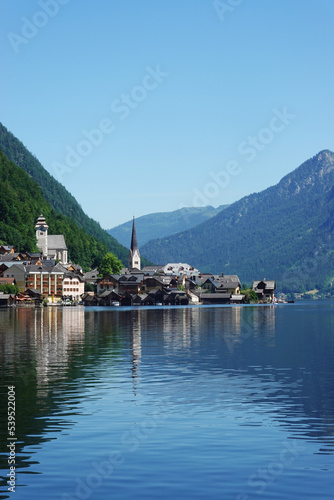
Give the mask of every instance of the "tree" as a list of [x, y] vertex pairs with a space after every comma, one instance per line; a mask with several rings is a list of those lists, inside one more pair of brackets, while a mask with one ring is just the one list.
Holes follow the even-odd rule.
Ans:
[[13, 294], [17, 295], [20, 291], [18, 286], [16, 285], [7, 284], [3, 284], [1, 285], [0, 286], [0, 292], [2, 292], [6, 294]]
[[246, 302], [244, 303], [258, 303], [258, 297], [254, 290], [250, 288], [245, 289], [241, 290], [241, 294], [245, 295], [244, 301]]
[[115, 255], [110, 252], [108, 252], [104, 256], [98, 269], [99, 270], [99, 274], [103, 276], [109, 274], [119, 274], [122, 268], [123, 268], [123, 264]]

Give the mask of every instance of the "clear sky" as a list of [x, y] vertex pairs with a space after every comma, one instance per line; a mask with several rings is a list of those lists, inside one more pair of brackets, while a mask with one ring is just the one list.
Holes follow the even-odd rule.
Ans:
[[110, 228], [131, 218], [153, 212], [176, 210], [183, 206], [214, 205], [231, 203], [250, 193], [259, 191], [274, 184], [304, 161], [324, 149], [334, 150], [334, 2], [329, 0], [119, 0], [0, 0], [1, 70], [1, 121], [76, 198], [88, 215], [99, 221], [104, 228]]

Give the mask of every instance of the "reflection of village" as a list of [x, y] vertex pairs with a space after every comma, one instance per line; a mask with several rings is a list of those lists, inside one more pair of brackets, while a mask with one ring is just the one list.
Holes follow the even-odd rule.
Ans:
[[[68, 365], [68, 358], [72, 349], [77, 347], [82, 341], [85, 329], [84, 308], [10, 308], [7, 313], [7, 321], [1, 326], [4, 330], [2, 335], [1, 354], [4, 364], [9, 366], [12, 362], [19, 370], [18, 379], [22, 379], [27, 383], [30, 377], [36, 378], [38, 386], [46, 385], [62, 376]], [[25, 349], [34, 360], [29, 369], [22, 365], [21, 354]]]
[[[169, 369], [183, 371], [207, 381], [209, 398], [213, 390], [209, 381], [210, 373], [221, 373], [221, 404], [232, 404], [237, 394], [243, 393], [248, 398], [243, 404], [257, 405], [264, 411], [275, 411], [271, 407], [271, 401], [275, 401], [277, 390], [281, 392], [280, 401], [284, 408], [284, 414], [287, 420], [291, 411], [308, 417], [308, 411], [304, 404], [305, 395], [314, 390], [311, 379], [305, 378], [305, 384], [295, 385], [298, 370], [275, 368], [284, 366], [286, 352], [275, 337], [277, 308], [264, 306], [253, 308], [165, 308], [123, 310], [119, 309], [49, 308], [10, 308], [2, 312], [2, 320], [0, 328], [0, 353], [2, 370], [8, 374], [13, 373], [18, 386], [29, 388], [29, 395], [41, 401], [54, 397], [62, 401], [72, 401], [72, 397], [66, 397], [66, 391], [83, 391], [88, 372], [90, 384], [96, 379], [116, 376], [118, 362], [123, 374], [126, 364], [135, 395], [140, 394], [142, 378], [168, 377]], [[266, 363], [259, 357], [257, 366], [249, 367], [255, 361], [253, 343], [259, 346], [266, 346]], [[323, 418], [327, 421], [332, 418], [329, 408], [322, 408]], [[320, 439], [332, 439], [332, 434], [329, 427], [326, 434], [319, 434]], [[236, 356], [238, 360], [238, 370], [234, 369]], [[158, 359], [163, 359], [166, 364], [160, 365]], [[180, 398], [184, 394], [180, 386]], [[153, 357], [152, 362], [146, 356]], [[75, 396], [73, 402], [75, 409]]]
[[[37, 242], [40, 253], [17, 253], [13, 246], [0, 246], [0, 285], [18, 285], [19, 295], [0, 293], [0, 306], [5, 305], [54, 304], [82, 303], [87, 306], [117, 306], [189, 305], [208, 304], [241, 304], [248, 300], [242, 292], [242, 286], [238, 275], [203, 273], [187, 263], [171, 263], [147, 266], [141, 269], [141, 259], [137, 242], [135, 219], [133, 225], [128, 267], [123, 269], [120, 274], [107, 274], [100, 277], [97, 269], [84, 273], [80, 266], [69, 262], [66, 243], [63, 235], [49, 235], [45, 218], [42, 214], [38, 219], [35, 227]], [[252, 290], [260, 302], [270, 303], [275, 301], [274, 294], [276, 287], [274, 280], [253, 281]], [[87, 291], [93, 287], [94, 291]]]
[[[228, 348], [231, 342], [236, 345], [246, 341], [250, 328], [255, 336], [265, 335], [269, 344], [274, 338], [276, 309], [271, 307], [253, 308], [246, 311], [239, 308], [228, 309], [224, 308], [209, 309], [203, 308], [180, 308], [134, 309], [130, 311], [114, 310], [86, 310], [82, 308], [48, 308], [9, 308], [4, 314], [0, 332], [0, 354], [4, 368], [14, 367], [19, 368], [26, 356], [32, 358], [31, 371], [21, 367], [17, 377], [28, 380], [32, 372], [38, 386], [42, 387], [62, 378], [68, 368], [71, 356], [81, 351], [89, 338], [103, 336], [121, 340], [122, 346], [128, 344], [131, 352], [133, 375], [137, 377], [143, 351], [149, 338], [149, 344], [155, 343], [161, 352], [169, 352], [176, 355], [178, 351], [183, 353], [201, 344], [205, 339], [202, 334], [209, 324], [213, 336], [225, 340]], [[22, 359], [22, 352], [26, 353]]]

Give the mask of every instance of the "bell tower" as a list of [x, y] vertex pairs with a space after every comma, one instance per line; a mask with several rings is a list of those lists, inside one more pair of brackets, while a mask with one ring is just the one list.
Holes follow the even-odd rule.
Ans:
[[135, 269], [135, 268], [139, 270], [141, 269], [141, 260], [137, 242], [136, 230], [135, 225], [135, 218], [133, 215], [133, 223], [132, 232], [131, 245], [129, 255], [129, 263], [128, 265], [129, 269]]
[[46, 222], [45, 218], [42, 213], [37, 220], [37, 222], [35, 226], [37, 242], [37, 245], [44, 258], [47, 258], [48, 254], [48, 229], [49, 227]]

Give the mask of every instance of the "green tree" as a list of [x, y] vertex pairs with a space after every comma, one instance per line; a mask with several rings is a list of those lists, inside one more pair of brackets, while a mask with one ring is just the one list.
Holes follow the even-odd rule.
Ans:
[[244, 303], [258, 303], [258, 298], [254, 290], [250, 288], [245, 289], [241, 290], [241, 294], [245, 295], [244, 301], [246, 302]]
[[96, 287], [93, 284], [89, 283], [85, 283], [84, 287], [84, 291], [87, 292], [94, 292], [96, 291]]
[[0, 285], [0, 292], [2, 292], [6, 294], [15, 294], [15, 295], [19, 293], [19, 287], [16, 285], [6, 284], [2, 284], [4, 285]]
[[123, 266], [122, 262], [113, 254], [111, 252], [107, 252], [104, 256], [98, 269], [99, 270], [99, 274], [103, 276], [109, 274], [119, 274]]

